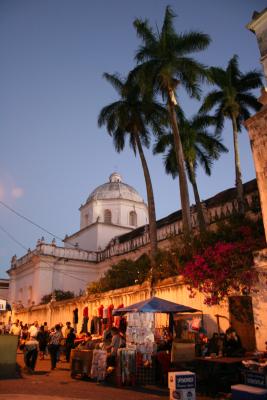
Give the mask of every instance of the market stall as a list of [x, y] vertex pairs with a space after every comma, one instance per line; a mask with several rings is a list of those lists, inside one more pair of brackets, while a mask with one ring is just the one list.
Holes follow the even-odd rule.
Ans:
[[[176, 337], [173, 339], [173, 332], [176, 332], [174, 328], [176, 324], [176, 316], [182, 314], [199, 313], [199, 310], [186, 306], [155, 297], [151, 298], [127, 307], [121, 308], [113, 311], [113, 316], [120, 316], [127, 315], [126, 348], [123, 353], [124, 357], [124, 362], [120, 364], [120, 375], [123, 377], [125, 368], [130, 376], [136, 375], [136, 383], [143, 384], [151, 384], [155, 383], [156, 377], [156, 365], [158, 371], [162, 371], [161, 376], [166, 375], [171, 361], [175, 361], [175, 354], [182, 353], [186, 356], [188, 351], [193, 352], [195, 344], [194, 341], [188, 343], [188, 339], [183, 343], [182, 341], [178, 342]], [[169, 317], [165, 319], [165, 323], [160, 325], [160, 317], [163, 313]], [[129, 365], [136, 370], [129, 372]], [[131, 361], [128, 360], [128, 351]], [[134, 353], [135, 362], [132, 361]], [[175, 341], [175, 346], [172, 345]]]

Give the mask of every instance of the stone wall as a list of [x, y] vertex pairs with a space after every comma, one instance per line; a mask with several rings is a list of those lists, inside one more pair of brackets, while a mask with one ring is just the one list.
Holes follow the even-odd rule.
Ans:
[[254, 260], [254, 265], [258, 272], [259, 276], [258, 284], [255, 287], [253, 291], [253, 309], [255, 328], [257, 347], [262, 350], [266, 350], [267, 334], [267, 320], [266, 316], [267, 308], [267, 293], [266, 289], [267, 279], [267, 248], [255, 253]]
[[[127, 306], [149, 298], [149, 285], [145, 283], [143, 284], [106, 292], [99, 295], [94, 295], [67, 300], [46, 305], [35, 306], [16, 312], [13, 316], [13, 320], [17, 318], [25, 323], [31, 323], [36, 320], [40, 323], [47, 321], [49, 326], [52, 326], [59, 322], [64, 324], [68, 321], [72, 321], [73, 313], [73, 309], [77, 307], [79, 311], [79, 316], [78, 333], [82, 325], [82, 312], [85, 306], [88, 306], [89, 314], [90, 319], [95, 314], [98, 307], [102, 304], [106, 306], [113, 304], [115, 308], [122, 304]], [[217, 330], [217, 319], [216, 315], [220, 315], [220, 326], [224, 331], [229, 325], [228, 301], [219, 306], [208, 307], [202, 303], [204, 299], [202, 294], [197, 294], [195, 298], [189, 298], [189, 292], [179, 277], [165, 279], [158, 284], [155, 288], [155, 296], [164, 299], [192, 307], [198, 309], [203, 312], [204, 320], [204, 325], [210, 335]], [[163, 322], [165, 320], [163, 315]]]
[[262, 109], [252, 117], [245, 121], [245, 125], [248, 130], [250, 139], [254, 162], [260, 198], [262, 214], [265, 231], [265, 236], [267, 240], [267, 89], [265, 88], [262, 93], [262, 96], [258, 99], [263, 105]]

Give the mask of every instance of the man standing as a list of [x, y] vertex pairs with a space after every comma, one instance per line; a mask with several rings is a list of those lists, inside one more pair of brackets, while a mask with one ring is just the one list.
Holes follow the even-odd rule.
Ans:
[[13, 335], [15, 335], [19, 337], [21, 332], [21, 328], [19, 322], [19, 320], [17, 320], [12, 326], [10, 330], [10, 334]]
[[37, 337], [38, 329], [38, 321], [35, 321], [33, 325], [32, 324], [28, 330], [28, 333], [30, 337], [35, 337], [35, 338]]

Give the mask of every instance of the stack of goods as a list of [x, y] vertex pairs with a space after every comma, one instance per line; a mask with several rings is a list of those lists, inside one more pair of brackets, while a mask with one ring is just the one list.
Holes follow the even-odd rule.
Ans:
[[93, 379], [97, 379], [97, 381], [100, 381], [105, 379], [106, 374], [107, 356], [107, 352], [103, 350], [93, 350], [93, 355], [91, 373], [91, 378]]
[[196, 378], [195, 374], [190, 371], [181, 371], [177, 372], [168, 372], [168, 385], [170, 392], [170, 400], [178, 399], [185, 400], [187, 399], [194, 400], [196, 399]]
[[91, 371], [92, 362], [93, 352], [89, 350], [82, 350], [72, 349], [71, 354], [71, 377], [75, 377], [78, 374], [89, 376]]
[[132, 350], [123, 348], [118, 350], [117, 357], [117, 369], [118, 383], [121, 384], [130, 385], [134, 385], [135, 383], [136, 369], [136, 354], [135, 350]]
[[267, 388], [267, 360], [263, 359], [258, 362], [251, 360], [246, 360], [242, 361], [243, 366], [245, 367], [244, 374], [244, 378], [245, 384], [257, 387], [260, 387]]
[[244, 376], [244, 384], [235, 385], [231, 385], [232, 397], [235, 400], [243, 399], [241, 400], [254, 400], [267, 399], [267, 363], [264, 359], [258, 362], [252, 360], [242, 361], [243, 366], [245, 367]]

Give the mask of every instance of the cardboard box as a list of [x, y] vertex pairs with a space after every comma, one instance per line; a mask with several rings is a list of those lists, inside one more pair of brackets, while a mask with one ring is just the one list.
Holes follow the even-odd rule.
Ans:
[[240, 384], [236, 385], [231, 386], [232, 396], [232, 400], [266, 400], [267, 398], [267, 390], [262, 388], [254, 387], [246, 385]]
[[196, 385], [196, 378], [195, 373], [188, 371], [177, 371], [175, 372], [169, 372], [168, 375], [168, 386], [169, 388], [174, 390], [189, 389], [194, 389], [195, 391]]
[[266, 382], [266, 374], [258, 372], [248, 370], [246, 371], [245, 372], [245, 384], [248, 385], [252, 386], [265, 388], [267, 387]]

